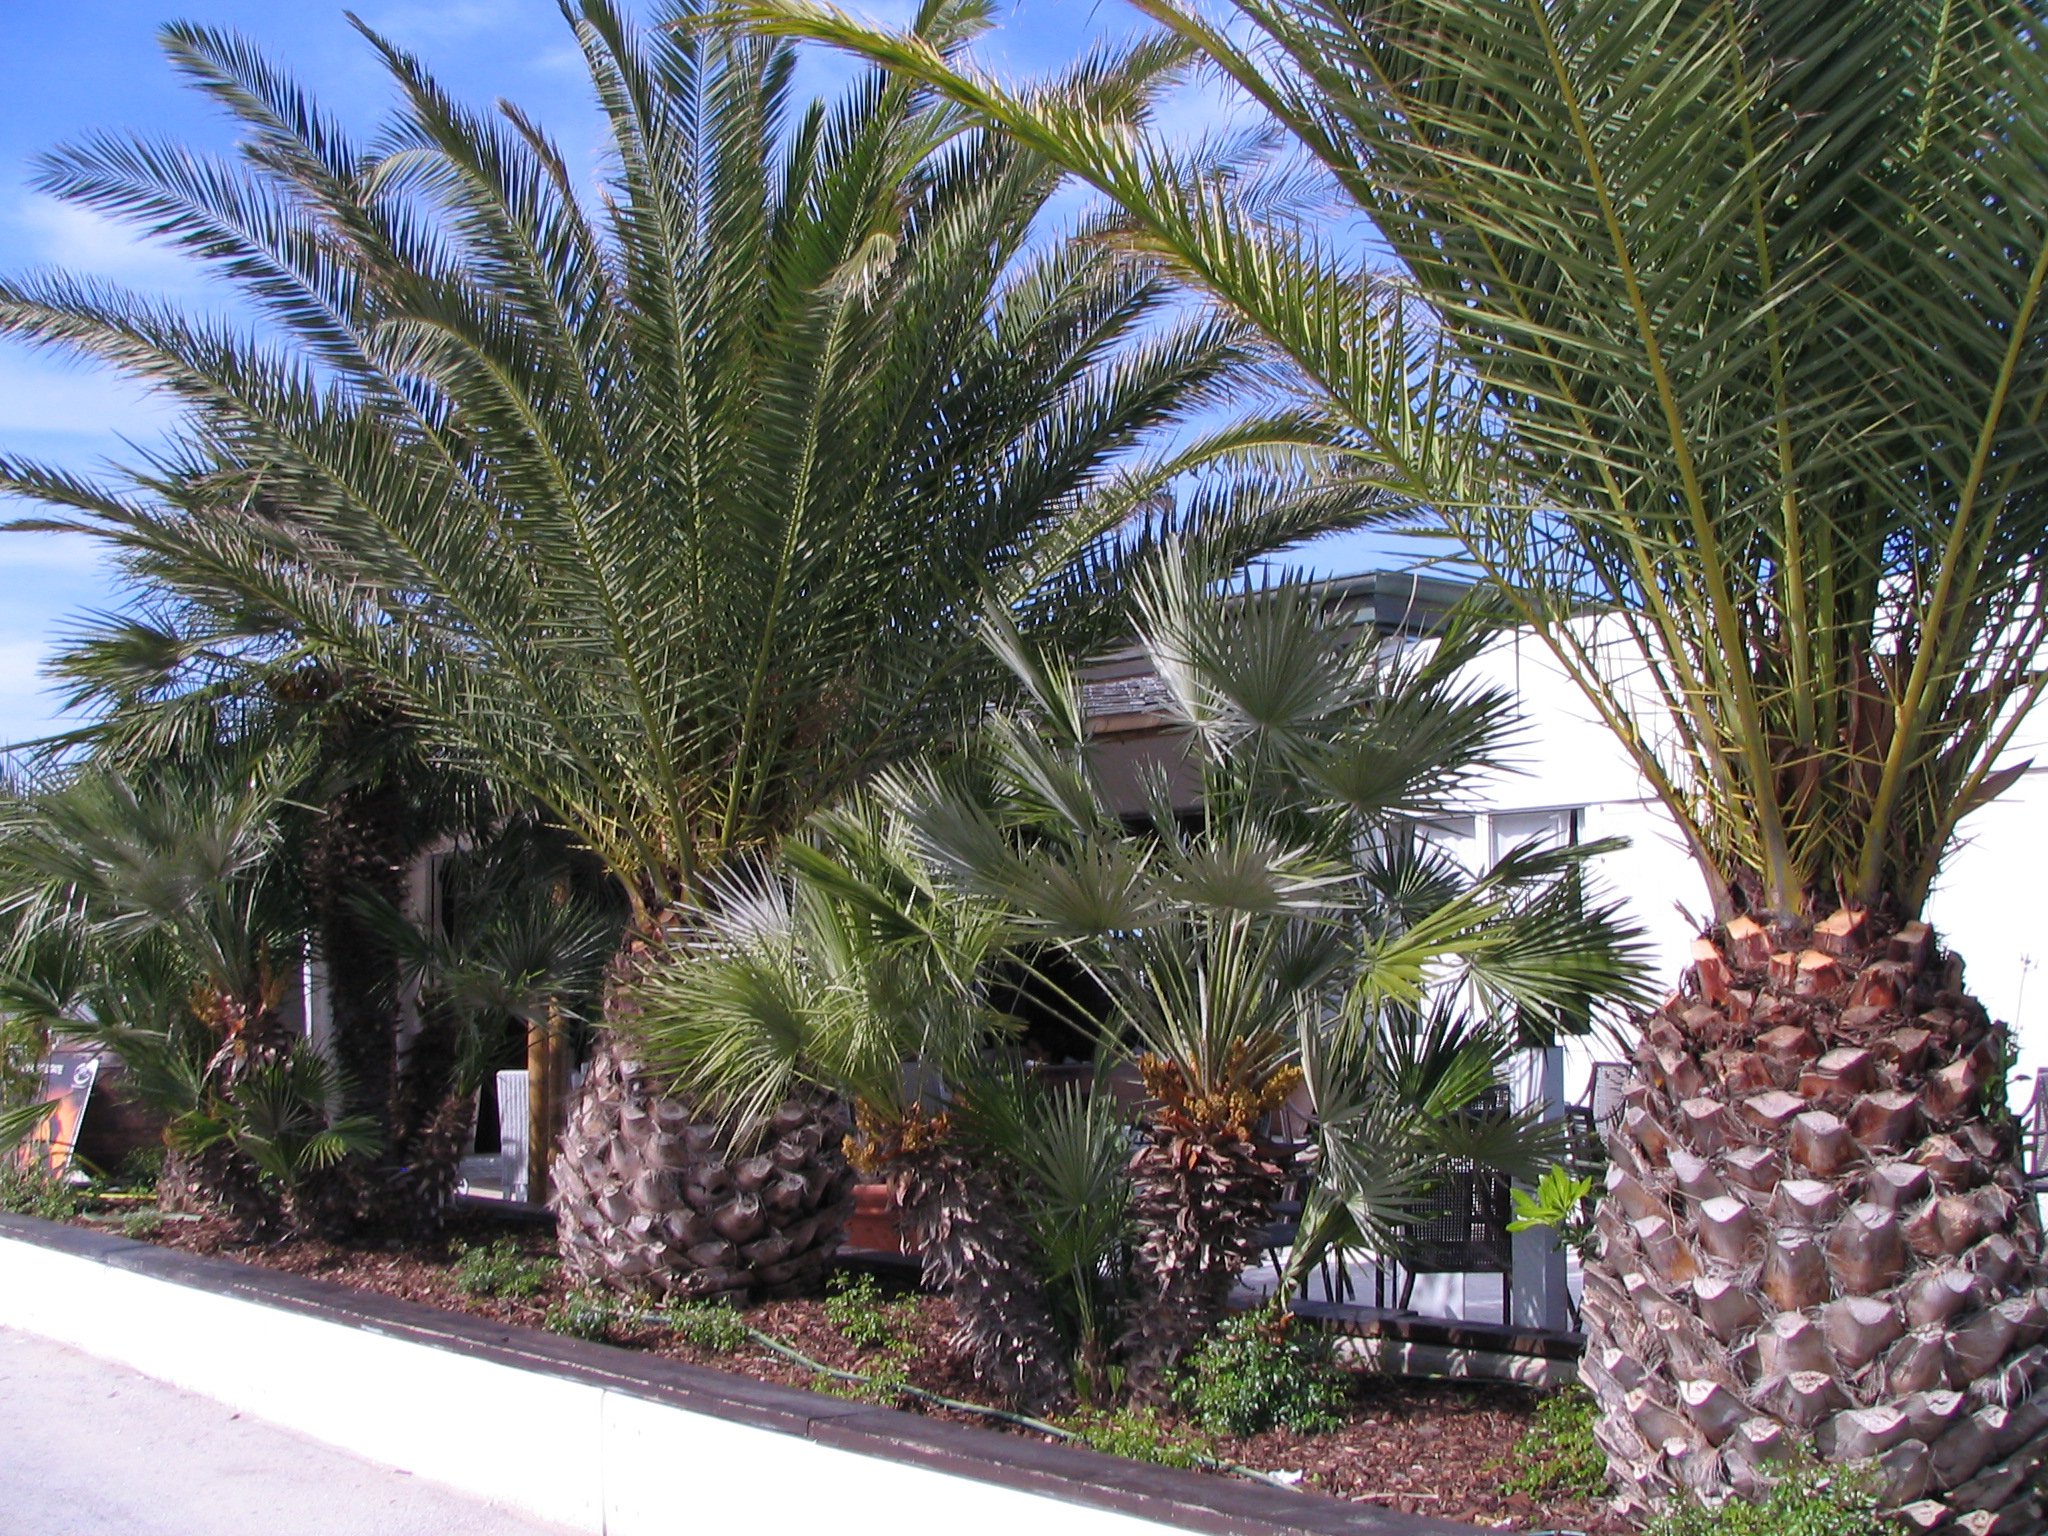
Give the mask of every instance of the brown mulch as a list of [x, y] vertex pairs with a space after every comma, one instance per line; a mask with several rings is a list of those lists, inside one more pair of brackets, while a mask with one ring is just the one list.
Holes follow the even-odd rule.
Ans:
[[[1301, 1474], [1301, 1484], [1350, 1500], [1501, 1530], [1574, 1532], [1590, 1536], [1629, 1536], [1636, 1528], [1595, 1501], [1532, 1498], [1499, 1489], [1539, 1398], [1533, 1391], [1504, 1384], [1401, 1379], [1359, 1374], [1345, 1426], [1334, 1432], [1307, 1437], [1285, 1429], [1245, 1438], [1207, 1437], [1213, 1456], [1263, 1470]], [[510, 1237], [535, 1257], [552, 1257], [552, 1235], [545, 1227], [513, 1226], [464, 1212], [439, 1242], [328, 1242], [313, 1238], [249, 1243], [223, 1221], [168, 1222], [154, 1240], [180, 1250], [238, 1260], [502, 1321], [537, 1327], [567, 1289], [557, 1277], [538, 1297], [518, 1300], [468, 1295], [455, 1284], [451, 1265], [460, 1246]], [[887, 1358], [848, 1343], [817, 1300], [766, 1301], [746, 1308], [746, 1322], [830, 1367], [852, 1371], [899, 1370], [915, 1387], [964, 1401], [987, 1400], [946, 1342], [952, 1326], [951, 1306], [941, 1297], [909, 1293], [894, 1312], [901, 1353]], [[683, 1361], [804, 1389], [826, 1386], [815, 1374], [753, 1345], [727, 1355], [693, 1347], [659, 1326], [613, 1327], [607, 1340]], [[948, 1419], [973, 1417], [912, 1403], [912, 1409]]]

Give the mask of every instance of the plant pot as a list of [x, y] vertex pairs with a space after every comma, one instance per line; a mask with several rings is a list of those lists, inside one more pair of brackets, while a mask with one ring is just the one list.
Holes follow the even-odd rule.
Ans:
[[847, 1251], [899, 1254], [905, 1252], [897, 1208], [889, 1187], [882, 1183], [859, 1183], [854, 1188], [854, 1212], [846, 1226], [843, 1249]]

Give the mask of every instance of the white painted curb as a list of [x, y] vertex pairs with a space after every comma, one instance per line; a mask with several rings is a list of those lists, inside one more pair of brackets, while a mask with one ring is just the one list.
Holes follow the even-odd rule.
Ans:
[[[795, 1428], [783, 1431], [685, 1408], [535, 1362], [534, 1369], [302, 1310], [157, 1276], [0, 1232], [0, 1324], [63, 1342], [370, 1459], [524, 1514], [599, 1536], [669, 1536], [760, 1527], [779, 1532], [818, 1527], [842, 1536], [903, 1536], [907, 1529], [951, 1530], [991, 1536], [1056, 1529], [1060, 1536], [1123, 1536], [1187, 1530], [1413, 1532], [1466, 1528], [1306, 1499], [1296, 1518], [1272, 1518], [1229, 1507], [1263, 1491], [1231, 1484], [1210, 1510], [1167, 1496], [1154, 1506], [1195, 1518], [1166, 1521], [822, 1443]], [[856, 1428], [879, 1412], [826, 1400], [813, 1426], [830, 1435], [835, 1422]], [[1156, 1479], [1161, 1469], [1131, 1469], [1135, 1481]]]

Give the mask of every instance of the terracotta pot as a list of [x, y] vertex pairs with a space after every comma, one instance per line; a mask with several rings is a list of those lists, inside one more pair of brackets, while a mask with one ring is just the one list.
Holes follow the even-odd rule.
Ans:
[[887, 1185], [880, 1183], [860, 1183], [854, 1188], [854, 1212], [846, 1226], [843, 1247], [847, 1250], [899, 1254], [904, 1251], [897, 1211]]

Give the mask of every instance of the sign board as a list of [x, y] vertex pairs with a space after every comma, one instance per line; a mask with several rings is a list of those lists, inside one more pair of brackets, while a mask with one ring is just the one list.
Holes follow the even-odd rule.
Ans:
[[16, 1154], [18, 1160], [57, 1178], [70, 1170], [80, 1128], [100, 1067], [100, 1054], [95, 1051], [57, 1051], [37, 1064], [41, 1082], [38, 1101], [53, 1102], [57, 1106]]

